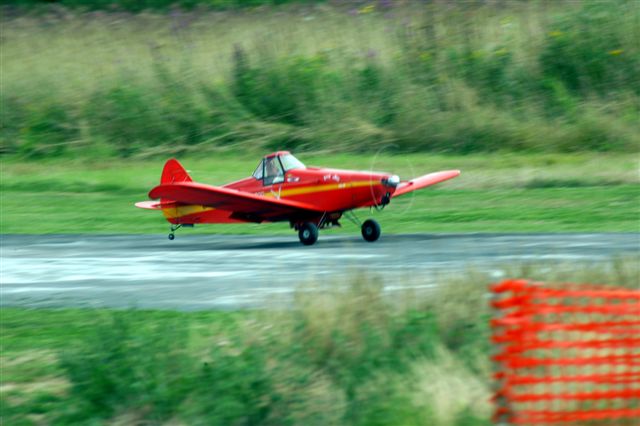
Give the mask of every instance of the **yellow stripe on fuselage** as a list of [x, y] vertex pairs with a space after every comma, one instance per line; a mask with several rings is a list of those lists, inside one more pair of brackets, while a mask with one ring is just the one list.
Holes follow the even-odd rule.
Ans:
[[[365, 180], [367, 181], [341, 182], [302, 187], [282, 190], [278, 192], [273, 191], [263, 194], [263, 196], [281, 198], [328, 191], [342, 189], [369, 186], [373, 186], [375, 181]], [[193, 214], [215, 210], [215, 208], [198, 205], [182, 205], [177, 207], [161, 209], [166, 219], [174, 219]]]
[[286, 189], [279, 192], [273, 190], [269, 193], [265, 193], [264, 196], [271, 197], [275, 197], [279, 195], [280, 198], [313, 193], [329, 191], [333, 190], [367, 186], [374, 186], [374, 181], [367, 180], [365, 181], [342, 182], [336, 183], [324, 184], [311, 186], [307, 186], [299, 188]]

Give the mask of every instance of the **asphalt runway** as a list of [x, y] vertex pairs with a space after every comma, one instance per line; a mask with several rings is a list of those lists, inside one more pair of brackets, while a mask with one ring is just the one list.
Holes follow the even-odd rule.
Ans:
[[178, 235], [174, 241], [168, 241], [165, 235], [118, 235], [114, 236], [62, 235], [1, 235], [0, 266], [0, 306], [57, 307], [128, 307], [190, 310], [199, 309], [229, 309], [287, 304], [295, 291], [310, 291], [339, 282], [359, 271], [378, 276], [388, 294], [406, 288], [428, 289], [442, 281], [443, 275], [470, 269], [489, 272], [496, 280], [504, 277], [506, 266], [528, 262], [550, 264], [573, 262], [577, 265], [605, 261], [618, 256], [640, 258], [640, 234], [449, 234], [383, 235], [377, 243], [367, 243], [357, 235], [321, 235], [317, 245], [306, 247], [301, 245], [294, 233], [289, 236]]

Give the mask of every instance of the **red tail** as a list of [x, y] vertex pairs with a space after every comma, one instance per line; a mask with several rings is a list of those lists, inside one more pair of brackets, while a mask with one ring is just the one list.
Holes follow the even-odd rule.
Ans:
[[175, 159], [169, 159], [165, 164], [161, 177], [161, 184], [166, 184], [182, 182], [191, 182], [192, 180], [188, 173], [180, 163]]
[[[164, 166], [161, 177], [161, 184], [167, 184], [183, 182], [191, 182], [192, 180], [188, 173], [176, 159], [169, 159]], [[161, 199], [160, 202], [154, 201], [143, 201], [134, 204], [139, 208], [155, 210], [164, 210], [164, 209], [176, 207], [178, 205], [173, 200], [165, 199]]]

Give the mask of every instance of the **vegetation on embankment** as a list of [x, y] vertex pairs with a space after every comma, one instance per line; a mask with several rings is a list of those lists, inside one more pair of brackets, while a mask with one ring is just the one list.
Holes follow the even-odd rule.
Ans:
[[[47, 6], [51, 9], [51, 3], [55, 3], [54, 7], [59, 6], [86, 11], [116, 11], [138, 12], [147, 11], [190, 10], [195, 9], [199, 11], [216, 10], [229, 10], [299, 3], [303, 4], [320, 3], [324, 0], [4, 0], [7, 4], [28, 10], [40, 10]], [[355, 7], [359, 4], [354, 2]]]
[[[376, 154], [362, 155], [299, 154], [298, 158], [308, 165], [361, 170], [382, 170], [408, 178], [438, 170], [461, 169], [463, 173], [457, 178], [394, 200], [383, 212], [357, 212], [362, 220], [370, 215], [380, 222], [384, 233], [453, 232], [633, 232], [639, 231], [640, 179], [637, 160], [631, 156], [610, 153], [552, 154], [506, 154], [451, 156], [421, 154], [393, 155], [384, 150]], [[147, 199], [147, 192], [158, 183], [164, 159], [140, 160], [110, 160], [83, 157], [52, 160], [3, 162], [0, 178], [0, 233], [164, 233], [169, 227], [161, 213], [134, 208], [133, 203]], [[250, 175], [261, 157], [255, 155], [214, 154], [179, 158], [195, 180], [215, 185], [221, 185]], [[181, 235], [207, 233], [257, 233], [293, 235], [287, 223], [276, 224], [206, 225], [180, 231]], [[343, 221], [344, 228], [329, 230], [326, 234], [346, 233], [358, 236], [360, 231], [348, 221]]]
[[[373, 277], [355, 275], [344, 285], [323, 283], [300, 287], [291, 308], [283, 311], [191, 312], [120, 310], [3, 308], [0, 312], [1, 353], [0, 364], [0, 423], [9, 425], [70, 424], [309, 425], [388, 425], [469, 426], [490, 425], [490, 372], [489, 313], [487, 287], [493, 278], [468, 271], [457, 278], [441, 276], [442, 285], [432, 290], [391, 291]], [[514, 267], [513, 276], [547, 280], [605, 283], [637, 288], [640, 283], [638, 265], [634, 260], [618, 260], [602, 266], [584, 265], [554, 265]]]
[[75, 153], [121, 156], [184, 154], [221, 149], [260, 152], [277, 149], [373, 152], [393, 142], [397, 150], [460, 153], [487, 151], [531, 151], [554, 152], [599, 151], [638, 152], [640, 145], [640, 46], [640, 3], [632, 0], [613, 0], [592, 2], [369, 2], [314, 2], [220, 12], [176, 9], [165, 14], [112, 11], [91, 12], [61, 7], [2, 10], [2, 90], [0, 94], [0, 152], [25, 158], [66, 156]]

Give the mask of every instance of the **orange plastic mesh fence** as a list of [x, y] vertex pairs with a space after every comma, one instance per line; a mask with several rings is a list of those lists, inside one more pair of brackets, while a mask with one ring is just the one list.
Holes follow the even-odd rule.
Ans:
[[494, 421], [499, 424], [549, 425], [553, 424], [592, 425], [640, 425], [640, 290], [574, 284], [548, 285], [521, 280], [508, 280], [491, 286], [495, 315], [491, 322], [493, 344], [496, 351], [492, 358], [496, 367], [494, 378], [496, 389], [494, 397], [495, 408]]

